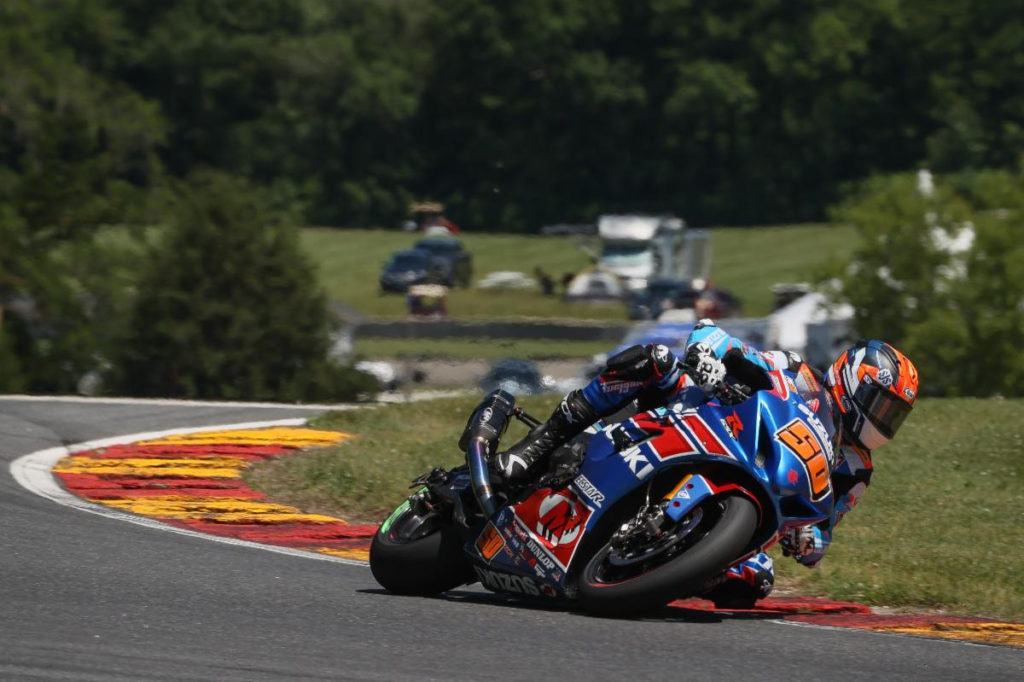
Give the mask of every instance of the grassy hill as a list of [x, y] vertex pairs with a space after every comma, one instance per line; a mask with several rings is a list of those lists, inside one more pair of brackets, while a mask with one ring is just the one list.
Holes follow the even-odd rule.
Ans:
[[[805, 280], [820, 263], [843, 251], [855, 236], [851, 227], [824, 224], [746, 228], [713, 228], [713, 283], [730, 290], [744, 301], [744, 315], [757, 316], [770, 312], [772, 283]], [[375, 317], [405, 317], [406, 311], [404, 296], [379, 294], [378, 275], [391, 252], [410, 247], [420, 235], [394, 231], [309, 228], [302, 231], [303, 246], [319, 268], [321, 279], [330, 297]], [[590, 264], [586, 253], [569, 237], [468, 233], [460, 236], [474, 258], [474, 284], [487, 273], [504, 270], [519, 270], [531, 275], [537, 266], [557, 279], [565, 272], [576, 272]], [[452, 290], [447, 304], [451, 318], [563, 318], [613, 320], [627, 319], [622, 305], [566, 304], [557, 297], [543, 297], [540, 292], [487, 292], [473, 288]]]

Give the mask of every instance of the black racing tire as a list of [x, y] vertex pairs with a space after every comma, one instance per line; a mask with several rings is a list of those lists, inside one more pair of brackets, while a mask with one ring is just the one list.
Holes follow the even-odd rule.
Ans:
[[621, 617], [639, 615], [663, 606], [677, 598], [697, 592], [708, 580], [721, 572], [747, 549], [756, 531], [758, 516], [754, 503], [744, 495], [729, 495], [722, 498], [710, 498], [709, 503], [722, 506], [713, 523], [700, 538], [679, 555], [645, 573], [630, 577], [618, 582], [602, 580], [599, 576], [609, 551], [611, 533], [614, 528], [608, 530], [604, 543], [588, 560], [581, 571], [577, 581], [580, 609], [594, 614]]
[[370, 550], [370, 565], [373, 576], [382, 587], [395, 594], [427, 596], [438, 594], [475, 580], [471, 566], [463, 551], [465, 541], [458, 529], [449, 524], [439, 522], [429, 533], [420, 537], [410, 537], [404, 532], [414, 513], [407, 509], [393, 519], [386, 533], [379, 528], [373, 539]]

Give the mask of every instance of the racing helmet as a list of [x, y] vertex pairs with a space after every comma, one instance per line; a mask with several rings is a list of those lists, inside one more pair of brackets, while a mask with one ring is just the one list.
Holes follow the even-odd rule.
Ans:
[[892, 438], [910, 412], [917, 396], [919, 384], [917, 369], [909, 359], [891, 345], [878, 340], [860, 340], [842, 353], [826, 373], [825, 382], [836, 399], [845, 436], [856, 444], [870, 450], [885, 444]]

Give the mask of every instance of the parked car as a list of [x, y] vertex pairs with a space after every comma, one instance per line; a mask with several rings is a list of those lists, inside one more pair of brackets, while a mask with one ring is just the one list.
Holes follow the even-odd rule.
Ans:
[[646, 288], [633, 294], [629, 302], [629, 318], [636, 320], [657, 319], [665, 310], [674, 309], [693, 309], [700, 293], [689, 281], [663, 280], [651, 280]]
[[551, 391], [555, 385], [554, 379], [549, 376], [542, 376], [537, 364], [533, 361], [518, 359], [502, 359], [494, 362], [478, 384], [480, 389], [484, 392], [490, 392], [496, 389], [501, 389], [518, 396], [539, 394]]
[[428, 252], [416, 249], [398, 251], [394, 253], [384, 267], [380, 277], [380, 286], [382, 291], [405, 292], [412, 285], [428, 282], [438, 274]]
[[431, 237], [418, 240], [413, 248], [427, 253], [440, 278], [440, 283], [450, 286], [457, 286], [468, 287], [472, 274], [472, 255], [465, 250], [460, 240], [454, 238], [438, 237]]
[[739, 313], [740, 301], [728, 291], [714, 288], [695, 288], [691, 282], [683, 280], [652, 280], [645, 289], [632, 295], [629, 302], [629, 317], [634, 320], [661, 319], [667, 311], [692, 311], [690, 315], [673, 317], [678, 320], [709, 318], [715, 319], [732, 317]]

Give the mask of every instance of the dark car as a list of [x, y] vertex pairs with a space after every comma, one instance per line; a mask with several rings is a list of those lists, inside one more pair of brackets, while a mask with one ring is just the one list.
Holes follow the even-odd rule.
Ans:
[[679, 280], [652, 280], [645, 290], [635, 293], [629, 302], [629, 317], [636, 320], [657, 319], [668, 310], [693, 310], [694, 319], [708, 318], [717, 319], [731, 317], [740, 311], [740, 301], [728, 291], [714, 288], [697, 289], [689, 281]]
[[651, 280], [645, 289], [634, 294], [629, 302], [629, 317], [636, 320], [657, 319], [665, 310], [674, 309], [693, 309], [701, 292], [688, 281], [664, 280]]
[[479, 388], [485, 392], [490, 392], [496, 389], [501, 389], [518, 396], [540, 394], [552, 390], [555, 382], [549, 377], [542, 376], [536, 363], [528, 360], [516, 359], [506, 359], [495, 361], [479, 383]]
[[380, 286], [383, 291], [405, 292], [410, 286], [430, 281], [434, 274], [430, 254], [423, 250], [413, 249], [395, 252], [384, 266], [380, 279]]
[[427, 253], [431, 259], [431, 263], [440, 278], [440, 283], [450, 286], [469, 287], [472, 271], [472, 258], [458, 239], [442, 237], [435, 237], [421, 239], [415, 243], [414, 248]]

